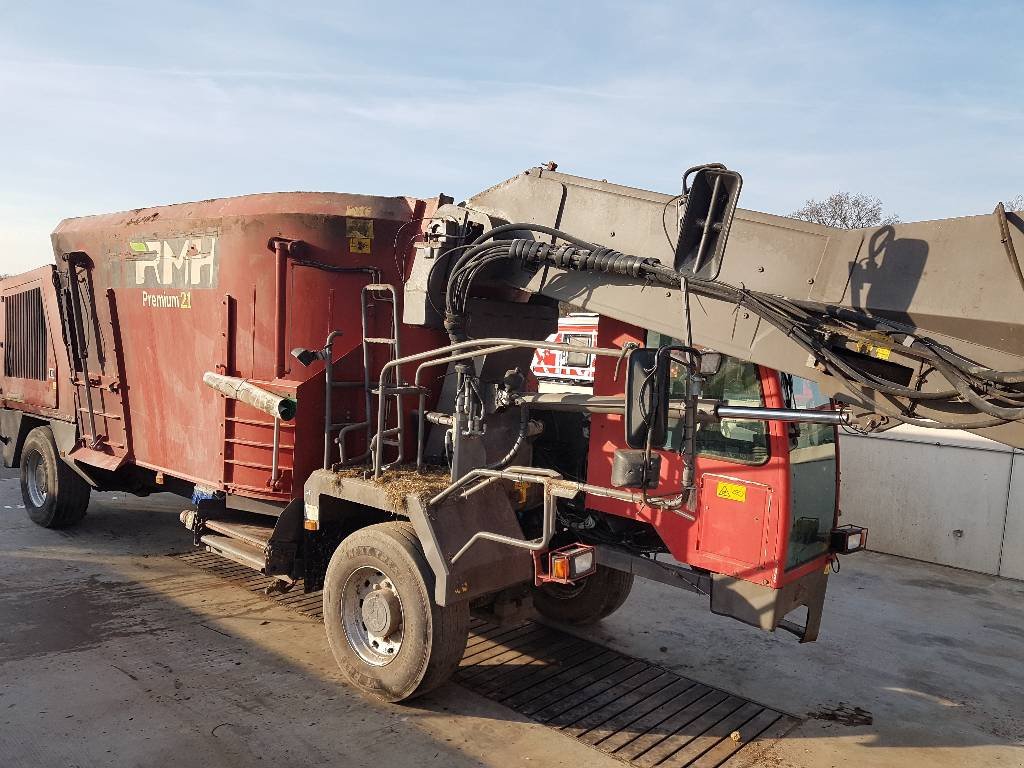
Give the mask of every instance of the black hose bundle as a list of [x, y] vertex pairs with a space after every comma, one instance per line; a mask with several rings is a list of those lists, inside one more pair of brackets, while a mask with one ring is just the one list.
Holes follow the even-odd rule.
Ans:
[[[749, 311], [790, 337], [859, 401], [865, 394], [857, 388], [869, 389], [891, 403], [891, 407], [875, 402], [872, 409], [900, 422], [942, 429], [984, 428], [1024, 419], [1024, 371], [998, 371], [982, 366], [917, 333], [915, 329], [848, 308], [799, 301], [718, 282], [688, 278], [687, 288], [695, 295], [723, 301]], [[549, 266], [576, 271], [600, 272], [639, 282], [678, 288], [681, 282], [679, 274], [656, 259], [629, 255], [576, 238], [559, 230], [541, 225], [517, 223], [502, 225], [480, 235], [471, 243], [452, 250], [463, 250], [450, 272], [445, 299], [445, 326], [453, 342], [466, 340], [466, 309], [472, 283], [482, 270], [501, 261], [518, 261], [525, 266]], [[864, 370], [855, 362], [834, 352], [827, 336], [846, 331], [854, 337], [868, 334], [885, 336], [907, 356], [920, 361], [923, 370], [915, 387], [903, 386]], [[939, 420], [916, 416], [915, 407], [924, 402], [931, 410], [962, 416], [986, 415], [988, 419]], [[526, 239], [495, 240], [499, 234], [530, 231], [550, 236], [563, 244]], [[940, 375], [950, 387], [938, 390], [921, 389], [931, 372]]]

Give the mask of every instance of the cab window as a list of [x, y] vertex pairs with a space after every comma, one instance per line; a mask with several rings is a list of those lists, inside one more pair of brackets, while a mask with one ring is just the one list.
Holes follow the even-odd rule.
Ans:
[[[786, 564], [787, 569], [799, 566], [827, 552], [828, 538], [835, 519], [836, 485], [836, 427], [828, 425], [801, 423], [787, 424], [790, 456], [791, 521]], [[783, 373], [780, 377], [786, 407], [812, 410], [830, 408], [830, 399], [824, 396], [816, 382]]]
[[588, 368], [591, 364], [591, 356], [589, 352], [585, 350], [592, 346], [592, 338], [590, 335], [574, 334], [564, 334], [563, 339], [566, 344], [583, 348], [579, 351], [570, 351], [565, 353], [565, 365], [569, 367]]
[[[721, 422], [700, 424], [697, 436], [698, 455], [748, 465], [762, 465], [769, 459], [767, 423], [761, 421], [745, 420], [726, 420]], [[702, 397], [720, 400], [730, 405], [764, 407], [764, 398], [757, 365], [752, 363], [725, 356], [717, 373], [706, 378]], [[677, 399], [685, 396], [685, 368], [673, 362], [670, 386], [670, 398]], [[678, 450], [682, 447], [683, 427], [681, 419], [671, 416], [665, 449]], [[649, 346], [679, 343], [652, 332], [648, 339]]]

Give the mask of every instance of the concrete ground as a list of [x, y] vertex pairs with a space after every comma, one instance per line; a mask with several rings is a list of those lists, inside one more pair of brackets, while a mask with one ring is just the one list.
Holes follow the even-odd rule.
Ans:
[[[341, 683], [320, 625], [165, 555], [190, 548], [190, 538], [176, 520], [183, 501], [165, 495], [142, 500], [120, 494], [96, 494], [86, 520], [76, 529], [59, 533], [38, 528], [24, 515], [15, 473], [0, 469], [0, 766], [176, 766], [186, 762], [215, 766], [270, 764], [373, 766], [474, 765], [612, 766], [622, 764], [452, 684], [410, 706], [390, 706], [367, 701]], [[782, 741], [751, 756], [764, 766], [1024, 766], [1024, 584], [873, 554], [844, 558], [842, 572], [832, 579], [821, 639], [802, 647], [789, 635], [765, 635], [734, 621], [709, 615], [702, 599], [658, 585], [640, 583], [622, 610], [587, 636], [618, 649], [771, 706], [810, 718]]]

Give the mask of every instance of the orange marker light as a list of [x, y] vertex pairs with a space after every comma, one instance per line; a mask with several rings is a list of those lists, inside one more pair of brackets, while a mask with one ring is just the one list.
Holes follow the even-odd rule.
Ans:
[[569, 578], [569, 563], [567, 558], [563, 557], [552, 558], [551, 565], [552, 571], [551, 575], [555, 578], [565, 580]]

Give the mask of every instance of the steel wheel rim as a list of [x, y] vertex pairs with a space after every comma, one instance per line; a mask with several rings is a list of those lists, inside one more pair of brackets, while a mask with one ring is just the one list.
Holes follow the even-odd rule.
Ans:
[[350, 646], [363, 661], [372, 666], [381, 667], [391, 663], [400, 653], [404, 632], [404, 616], [400, 597], [392, 579], [383, 571], [373, 566], [361, 566], [350, 574], [342, 590], [341, 603], [342, 625]]
[[25, 459], [25, 473], [26, 487], [30, 501], [34, 507], [39, 508], [45, 505], [48, 495], [48, 479], [46, 467], [42, 455], [35, 451], [31, 451]]

